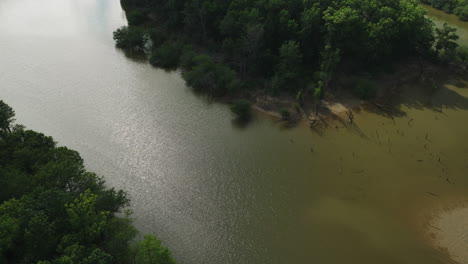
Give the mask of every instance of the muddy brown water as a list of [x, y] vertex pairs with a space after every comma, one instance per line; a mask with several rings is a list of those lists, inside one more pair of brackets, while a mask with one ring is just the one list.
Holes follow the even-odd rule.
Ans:
[[409, 89], [398, 108], [400, 115], [391, 119], [377, 112], [365, 111], [356, 114], [356, 125], [351, 127], [334, 120], [326, 131], [312, 131], [304, 126], [286, 128], [274, 120], [259, 114], [248, 126], [240, 126], [235, 122], [227, 106], [193, 94], [176, 72], [168, 73], [127, 57], [113, 46], [112, 31], [125, 23], [125, 17], [117, 0], [0, 0], [0, 97], [16, 109], [18, 122], [54, 137], [60, 144], [78, 150], [85, 160], [87, 168], [104, 176], [110, 186], [126, 189], [131, 196], [136, 226], [143, 233], [156, 233], [172, 250], [178, 263], [319, 263], [323, 264], [350, 263], [416, 263], [427, 264], [448, 262], [448, 256], [433, 249], [421, 234], [419, 212], [448, 197], [468, 192], [468, 86], [463, 84], [447, 85], [430, 94], [423, 89]]

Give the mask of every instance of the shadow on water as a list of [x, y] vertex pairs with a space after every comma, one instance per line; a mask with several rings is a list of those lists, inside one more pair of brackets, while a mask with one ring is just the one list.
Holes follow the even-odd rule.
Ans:
[[[319, 120], [320, 120], [317, 124], [310, 127], [311, 131], [315, 132], [318, 136], [323, 136], [325, 130], [330, 128], [341, 129], [345, 129], [350, 132], [356, 134], [362, 138], [368, 138], [366, 134], [361, 130], [356, 120], [350, 123], [348, 119], [342, 117], [333, 112], [327, 107], [323, 107], [319, 109], [321, 114]], [[352, 110], [356, 113], [359, 113], [361, 110], [358, 108]], [[346, 108], [352, 109], [352, 105], [347, 105]]]
[[148, 60], [146, 54], [142, 52], [127, 51], [127, 50], [120, 49], [116, 47], [115, 48], [118, 52], [122, 54], [131, 61], [139, 63], [144, 64], [148, 63]]
[[252, 125], [252, 121], [256, 118], [252, 117], [246, 118], [241, 118], [237, 117], [231, 120], [232, 127], [238, 130], [243, 131], [241, 130], [246, 130], [251, 123]]
[[[461, 73], [451, 72], [449, 68], [442, 70], [439, 65], [438, 69], [426, 74], [427, 78], [418, 78], [417, 80], [399, 85], [392, 94], [383, 98], [368, 103], [363, 106], [364, 110], [392, 119], [395, 117], [402, 117], [407, 115], [403, 108], [404, 107], [412, 109], [424, 110], [427, 109], [435, 112], [442, 113], [444, 109], [453, 109], [468, 110], [468, 98], [457, 92], [454, 88], [463, 89], [468, 89], [468, 73], [465, 71]], [[383, 100], [385, 103], [378, 103]]]

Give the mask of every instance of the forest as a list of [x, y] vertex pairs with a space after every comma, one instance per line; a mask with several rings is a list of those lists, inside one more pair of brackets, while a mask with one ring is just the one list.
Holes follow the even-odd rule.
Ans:
[[154, 236], [147, 234], [141, 242], [133, 243], [137, 233], [132, 224], [131, 212], [125, 209], [129, 203], [128, 195], [124, 191], [106, 187], [103, 178], [85, 170], [82, 159], [78, 152], [57, 145], [51, 137], [26, 129], [20, 125], [14, 125], [15, 111], [4, 102], [0, 100], [0, 263], [75, 264], [109, 264], [114, 263], [131, 264], [174, 264], [175, 262], [170, 251]]
[[181, 68], [183, 77], [189, 86], [215, 96], [244, 93], [260, 88], [271, 94], [287, 93], [299, 97], [311, 96], [321, 99], [329, 86], [337, 69], [349, 73], [364, 71], [373, 72], [385, 69], [388, 65], [409, 58], [436, 58], [438, 54], [447, 55], [455, 54], [458, 46], [455, 42], [457, 37], [453, 29], [448, 26], [436, 32], [432, 21], [425, 16], [425, 11], [416, 0], [348, 0], [342, 1], [320, 0], [231, 0], [227, 1], [205, 0], [121, 0], [122, 5], [126, 12], [129, 25], [114, 31], [116, 46], [130, 52], [143, 51], [147, 54], [152, 65], [167, 69]]
[[435, 8], [442, 10], [448, 13], [452, 13], [458, 15], [461, 20], [468, 21], [468, 0], [421, 0], [422, 3], [431, 5]]

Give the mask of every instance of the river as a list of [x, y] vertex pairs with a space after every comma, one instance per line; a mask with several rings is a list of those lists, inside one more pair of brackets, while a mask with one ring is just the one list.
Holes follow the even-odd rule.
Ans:
[[462, 85], [448, 85], [432, 94], [417, 90], [405, 95], [399, 108], [402, 114], [393, 120], [376, 113], [363, 111], [356, 114], [356, 127], [346, 128], [338, 122], [321, 134], [304, 127], [286, 128], [277, 122], [260, 114], [247, 127], [237, 126], [227, 106], [194, 94], [184, 83], [177, 72], [168, 73], [127, 57], [113, 46], [112, 31], [125, 23], [125, 16], [117, 0], [0, 0], [0, 97], [16, 110], [18, 123], [51, 136], [61, 145], [80, 151], [88, 169], [104, 176], [109, 186], [127, 190], [131, 197], [136, 227], [143, 233], [154, 233], [169, 246], [179, 264], [200, 263], [214, 264], [255, 263], [310, 263], [333, 264], [339, 263], [380, 264], [416, 263], [427, 264], [448, 262], [448, 255], [434, 249], [423, 235], [421, 214], [442, 199], [460, 199], [468, 190], [468, 122], [468, 89]]

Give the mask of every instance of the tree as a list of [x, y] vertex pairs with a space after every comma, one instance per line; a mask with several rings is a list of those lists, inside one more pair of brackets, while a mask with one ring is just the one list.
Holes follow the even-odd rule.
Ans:
[[136, 264], [176, 264], [169, 249], [161, 245], [161, 241], [156, 238], [156, 236], [150, 235], [145, 235], [143, 241], [139, 242], [135, 247], [136, 255], [135, 260], [136, 258]]
[[233, 92], [239, 88], [239, 81], [235, 72], [225, 65], [215, 63], [209, 55], [200, 55], [193, 58], [193, 67], [189, 70], [183, 73], [182, 77], [184, 78], [188, 85], [199, 91], [205, 91], [216, 96], [222, 96], [229, 92]]
[[115, 31], [113, 34], [113, 37], [116, 42], [116, 46], [121, 49], [139, 51], [143, 51], [145, 47], [145, 33], [141, 28], [135, 27], [123, 26]]
[[[372, 69], [376, 64], [387, 64], [415, 55], [431, 57], [434, 42], [433, 33], [434, 24], [425, 15], [425, 10], [414, 0], [350, 0], [342, 1], [320, 0], [227, 0], [223, 1], [209, 0], [132, 0], [134, 3], [125, 7], [127, 15], [136, 10], [149, 14], [148, 19], [153, 19], [155, 23], [145, 23], [142, 28], [150, 32], [160, 32], [156, 42], [159, 46], [161, 36], [172, 36], [167, 40], [169, 46], [181, 41], [181, 46], [190, 45], [194, 47], [182, 61], [186, 83], [197, 90], [217, 96], [238, 92], [228, 87], [244, 87], [251, 83], [250, 89], [271, 87], [273, 93], [287, 92], [291, 94], [296, 93], [298, 89], [304, 89], [304, 85], [313, 81], [318, 89], [317, 95], [322, 95], [332, 79], [332, 74], [335, 68], [350, 63], [353, 67], [343, 67], [344, 71], [349, 72]], [[174, 58], [168, 48], [154, 52], [151, 62], [156, 65], [165, 67], [162, 62]], [[456, 6], [463, 6], [466, 0], [424, 0], [432, 2], [439, 1], [452, 9]], [[322, 73], [321, 84], [317, 86], [318, 79], [312, 77], [316, 71]]]
[[70, 226], [76, 233], [75, 235], [69, 237], [68, 243], [73, 241], [74, 242], [85, 244], [90, 243], [100, 236], [107, 224], [110, 212], [106, 211], [96, 211], [95, 206], [98, 195], [91, 193], [90, 189], [86, 191], [78, 196], [80, 197], [76, 199], [72, 203], [65, 205]]
[[278, 64], [277, 69], [275, 75], [277, 79], [277, 84], [279, 89], [283, 89], [287, 85], [289, 90], [294, 90], [298, 88], [299, 81], [299, 77], [301, 72], [301, 66], [302, 55], [300, 51], [299, 44], [295, 41], [286, 41], [280, 48], [279, 53], [280, 61]]
[[182, 48], [179, 43], [171, 43], [167, 42], [154, 49], [149, 61], [152, 65], [158, 67], [170, 70], [175, 69], [179, 66], [180, 56], [181, 56]]
[[463, 63], [468, 64], [468, 46], [459, 46], [456, 52], [457, 52], [458, 59]]
[[436, 51], [441, 53], [445, 55], [452, 55], [455, 51], [459, 45], [455, 42], [459, 39], [459, 37], [456, 33], [456, 28], [450, 26], [446, 23], [444, 23], [442, 28], [436, 28], [436, 40], [435, 47]]
[[81, 264], [111, 264], [112, 262], [112, 256], [109, 254], [98, 248], [94, 250], [93, 250], [89, 256], [82, 260]]
[[15, 218], [5, 215], [1, 214], [3, 215], [0, 215], [0, 254], [3, 256], [6, 252], [14, 247], [15, 243], [16, 236], [18, 235], [19, 229], [19, 220]]
[[323, 84], [323, 88], [327, 88], [329, 83], [332, 78], [332, 75], [340, 60], [340, 50], [338, 49], [333, 49], [331, 45], [329, 43], [327, 46], [326, 44], [324, 51], [322, 51], [321, 55], [320, 74], [321, 72], [320, 79], [322, 80]]
[[11, 131], [11, 126], [12, 122], [14, 122], [15, 113], [13, 109], [7, 104], [2, 100], [0, 100], [0, 131], [10, 133]]
[[[86, 171], [79, 153], [64, 147], [58, 147], [52, 138], [30, 130], [12, 129], [6, 133], [1, 133], [0, 140], [0, 263], [80, 264], [90, 264], [131, 263], [133, 253], [130, 244], [137, 232], [133, 226], [129, 214], [117, 215], [129, 202], [124, 191], [106, 188], [103, 178], [93, 173]], [[1, 100], [2, 112], [9, 114], [1, 116], [10, 129], [14, 111]], [[161, 246], [157, 252], [166, 263], [174, 263], [167, 249], [163, 250]]]

